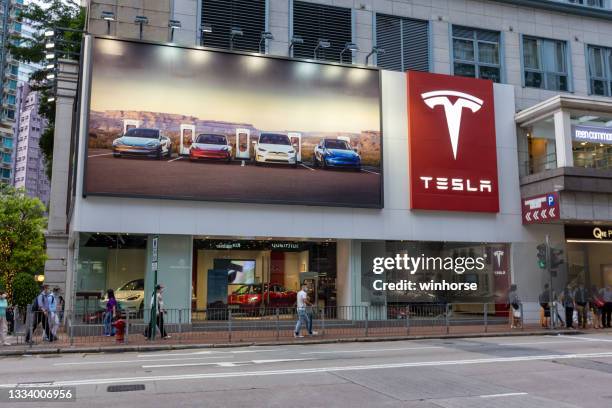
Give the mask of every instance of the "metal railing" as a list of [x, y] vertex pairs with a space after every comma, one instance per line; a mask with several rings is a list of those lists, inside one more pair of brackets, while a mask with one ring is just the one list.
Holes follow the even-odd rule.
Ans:
[[[45, 345], [52, 347], [125, 344], [135, 345], [156, 343], [183, 344], [202, 344], [272, 342], [293, 339], [298, 318], [298, 309], [283, 307], [231, 307], [210, 309], [168, 309], [156, 322], [155, 336], [149, 335], [150, 311], [125, 310], [113, 318], [102, 311], [87, 314], [83, 311], [70, 311], [60, 312], [55, 316], [40, 312], [30, 312], [16, 315], [15, 333], [18, 345], [32, 346]], [[346, 306], [309, 308], [305, 310], [300, 335], [308, 336], [310, 331], [319, 338], [333, 339], [375, 337], [396, 337], [457, 334], [473, 334], [522, 330], [526, 328], [539, 329], [541, 324], [537, 319], [525, 320], [522, 308], [516, 315], [511, 308], [488, 303], [413, 303], [375, 306]]]

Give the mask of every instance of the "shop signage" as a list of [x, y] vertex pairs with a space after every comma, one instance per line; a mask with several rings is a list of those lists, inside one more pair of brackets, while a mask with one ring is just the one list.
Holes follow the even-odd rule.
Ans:
[[572, 136], [575, 141], [584, 142], [601, 143], [608, 144], [612, 144], [612, 128], [589, 126], [575, 125], [571, 127], [572, 131]]
[[152, 268], [151, 268], [154, 272], [158, 270], [158, 242], [159, 238], [157, 236], [153, 238], [152, 243], [152, 257], [151, 255], [152, 265], [151, 263]]
[[408, 77], [409, 156], [410, 160], [410, 200], [412, 209], [485, 212], [495, 213], [499, 211], [497, 161], [493, 83], [485, 80], [409, 71]]
[[565, 228], [565, 236], [567, 240], [574, 239], [586, 240], [599, 241], [607, 241], [612, 242], [612, 225], [581, 226], [571, 225], [567, 225]]
[[526, 198], [522, 198], [522, 216], [523, 224], [545, 223], [551, 221], [560, 219], [559, 198], [558, 193], [554, 192]]

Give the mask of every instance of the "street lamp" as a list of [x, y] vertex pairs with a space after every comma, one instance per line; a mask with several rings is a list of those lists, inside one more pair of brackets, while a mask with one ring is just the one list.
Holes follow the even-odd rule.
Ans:
[[137, 24], [139, 24], [139, 37], [141, 41], [143, 38], [143, 25], [148, 24], [148, 18], [145, 16], [136, 16], [134, 22]]
[[365, 62], [365, 65], [369, 65], [368, 64], [369, 57], [373, 55], [374, 54], [380, 55], [384, 55], [385, 54], [385, 50], [383, 48], [376, 46], [374, 46], [370, 52], [370, 53], [367, 54]]
[[288, 53], [291, 57], [292, 53], [292, 48], [293, 48], [295, 44], [303, 44], [304, 42], [303, 38], [299, 36], [293, 36], [291, 39], [290, 44], [288, 49]]
[[317, 52], [319, 48], [324, 48], [322, 49], [328, 48], [332, 45], [331, 44], [328, 40], [323, 39], [319, 39], [318, 43], [314, 50], [313, 54], [315, 61], [317, 58]]
[[44, 32], [44, 36], [48, 38], [51, 37], [53, 37], [55, 34], [54, 30], [48, 30]]
[[265, 31], [261, 33], [261, 37], [259, 43], [259, 52], [261, 55], [262, 51], [262, 44], [267, 40], [273, 40], [274, 38], [273, 34], [272, 33], [268, 31]]
[[240, 28], [236, 27], [232, 27], [230, 31], [230, 50], [233, 50], [233, 45], [235, 35], [236, 36], [243, 36], [243, 32]]
[[107, 35], [110, 35], [111, 29], [111, 25], [110, 25], [112, 21], [115, 21], [115, 13], [111, 11], [102, 11], [101, 16], [101, 18], [107, 22]]
[[351, 64], [352, 62], [352, 52], [360, 50], [359, 49], [359, 48], [356, 44], [351, 42], [347, 42], [345, 45], [344, 49], [340, 52], [340, 63], [343, 63], [343, 54], [347, 51], [351, 51]]
[[53, 53], [46, 53], [45, 58], [45, 59], [49, 60], [53, 60], [55, 58], [55, 54]]
[[45, 49], [49, 50], [55, 47], [55, 43], [53, 42], [49, 42], [45, 44]]
[[171, 43], [173, 42], [174, 32], [175, 29], [180, 29], [181, 27], [181, 22], [177, 20], [171, 19], [170, 19], [168, 23], [168, 27], [170, 28], [170, 37], [169, 42]]

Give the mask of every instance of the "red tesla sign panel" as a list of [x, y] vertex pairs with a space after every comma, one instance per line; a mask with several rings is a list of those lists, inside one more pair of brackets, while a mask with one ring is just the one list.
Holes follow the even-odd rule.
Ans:
[[410, 200], [412, 209], [451, 211], [498, 212], [499, 208], [493, 85], [492, 81], [411, 71], [407, 73], [408, 93], [409, 143], [410, 171]]

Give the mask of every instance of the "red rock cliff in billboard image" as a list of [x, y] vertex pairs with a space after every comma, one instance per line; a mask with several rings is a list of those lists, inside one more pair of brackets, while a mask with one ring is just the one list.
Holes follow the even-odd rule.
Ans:
[[481, 212], [498, 213], [499, 207], [493, 86], [492, 81], [411, 71], [407, 73], [410, 171], [410, 200], [412, 209], [428, 210]]

